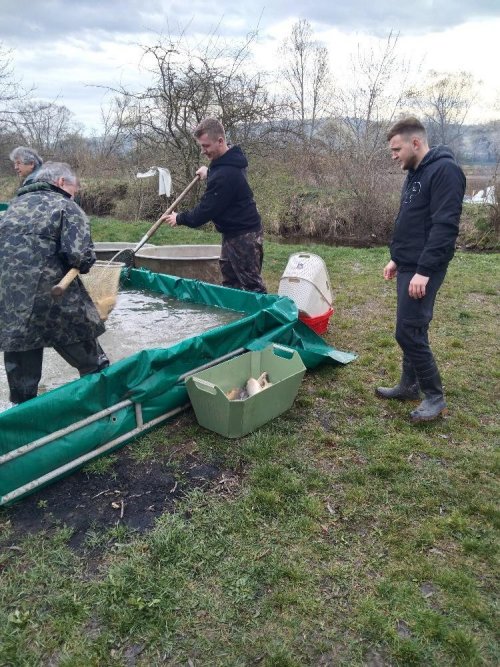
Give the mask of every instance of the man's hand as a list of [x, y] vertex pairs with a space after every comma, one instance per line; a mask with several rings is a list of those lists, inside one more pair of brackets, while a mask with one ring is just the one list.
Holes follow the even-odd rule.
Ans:
[[416, 273], [411, 280], [409, 284], [409, 296], [416, 299], [423, 298], [426, 293], [426, 286], [429, 280], [429, 277]]
[[388, 264], [384, 267], [383, 274], [384, 279], [387, 280], [393, 279], [396, 275], [397, 271], [397, 267], [396, 263], [392, 260], [390, 260]]
[[172, 227], [173, 227], [177, 224], [176, 219], [178, 214], [174, 212], [170, 214], [163, 214], [160, 219], [161, 220]]
[[208, 170], [207, 166], [201, 166], [196, 172], [196, 174], [200, 176], [200, 180], [206, 180], [207, 176]]

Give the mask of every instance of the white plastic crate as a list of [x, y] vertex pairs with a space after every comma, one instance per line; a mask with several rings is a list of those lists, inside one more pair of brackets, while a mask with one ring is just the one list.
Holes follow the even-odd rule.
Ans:
[[321, 257], [307, 252], [300, 252], [290, 256], [284, 272], [280, 280], [278, 292], [280, 295], [287, 296], [295, 302], [300, 312], [309, 317], [314, 317], [322, 315], [331, 309], [333, 301], [329, 277], [325, 263]]

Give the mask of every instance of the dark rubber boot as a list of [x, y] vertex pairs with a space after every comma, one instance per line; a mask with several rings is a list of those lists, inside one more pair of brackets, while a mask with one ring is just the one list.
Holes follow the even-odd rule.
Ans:
[[68, 363], [73, 367], [77, 369], [81, 377], [89, 374], [98, 372], [109, 366], [109, 360], [96, 338], [71, 344], [54, 346], [57, 353]]
[[375, 392], [378, 397], [386, 399], [411, 400], [419, 400], [421, 397], [419, 386], [415, 372], [411, 363], [404, 359], [403, 362], [401, 378], [399, 382], [396, 386], [391, 388], [381, 387], [377, 387]]
[[43, 347], [38, 349], [13, 352], [4, 352], [4, 361], [10, 392], [10, 400], [13, 404], [17, 404], [25, 402], [37, 396], [39, 383], [41, 378], [43, 354]]
[[425, 397], [418, 407], [410, 413], [410, 418], [412, 422], [432, 421], [441, 415], [447, 413], [447, 406], [444, 397], [441, 379], [438, 369], [435, 365], [432, 369], [427, 369], [433, 371], [432, 375], [425, 377], [425, 372], [422, 377], [419, 372], [419, 384], [423, 392]]

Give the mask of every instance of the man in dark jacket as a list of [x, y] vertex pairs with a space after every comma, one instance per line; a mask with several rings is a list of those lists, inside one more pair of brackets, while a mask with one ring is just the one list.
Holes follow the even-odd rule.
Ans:
[[441, 378], [429, 344], [428, 332], [437, 293], [445, 277], [448, 265], [454, 254], [465, 188], [465, 177], [449, 149], [444, 146], [429, 148], [424, 127], [417, 118], [407, 118], [396, 123], [390, 130], [387, 137], [393, 159], [408, 173], [403, 188], [399, 212], [396, 219], [390, 249], [391, 259], [384, 269], [384, 279], [389, 280], [397, 276], [397, 300], [396, 339], [403, 352], [402, 373], [399, 383], [393, 388], [377, 387], [376, 392], [379, 397], [403, 400], [419, 400], [423, 391], [424, 399], [410, 415], [412, 421], [416, 422], [433, 420], [446, 410]]
[[82, 375], [98, 371], [110, 364], [96, 338], [105, 331], [104, 326], [92, 301], [79, 279], [72, 282], [60, 300], [56, 301], [51, 297], [51, 288], [58, 283], [70, 268], [78, 268], [81, 273], [87, 273], [96, 260], [87, 217], [72, 198], [77, 190], [77, 178], [66, 163], [47, 162], [40, 170], [35, 182], [21, 188], [0, 221], [0, 350], [4, 350], [4, 360], [12, 403], [20, 403], [36, 397], [42, 370], [43, 352], [44, 347], [52, 347]]
[[206, 191], [196, 207], [189, 211], [167, 215], [162, 218], [171, 226], [180, 225], [196, 228], [212, 220], [216, 228], [222, 235], [222, 248], [219, 262], [224, 286], [250, 291], [265, 293], [266, 289], [261, 276], [263, 256], [263, 230], [261, 220], [246, 175], [248, 164], [247, 159], [239, 146], [227, 146], [224, 127], [217, 119], [207, 118], [200, 123], [194, 131], [194, 135], [204, 155], [211, 161], [209, 168], [203, 166], [196, 172], [202, 180], [207, 179]]

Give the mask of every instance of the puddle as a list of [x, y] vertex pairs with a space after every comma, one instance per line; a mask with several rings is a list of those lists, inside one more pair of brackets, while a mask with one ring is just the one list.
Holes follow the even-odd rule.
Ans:
[[[169, 347], [186, 338], [192, 337], [219, 326], [223, 326], [241, 318], [244, 314], [224, 309], [181, 301], [154, 292], [135, 290], [125, 290], [118, 294], [117, 303], [106, 323], [106, 332], [98, 339], [112, 363], [129, 356], [143, 349]], [[46, 392], [79, 377], [77, 371], [66, 363], [52, 348], [45, 348], [44, 353], [43, 371], [38, 393]], [[2, 352], [0, 366], [0, 412], [10, 407], [8, 387], [3, 361]]]

